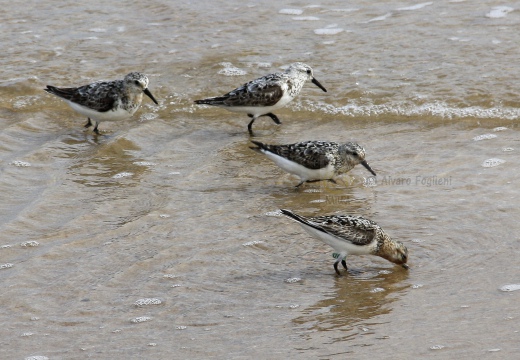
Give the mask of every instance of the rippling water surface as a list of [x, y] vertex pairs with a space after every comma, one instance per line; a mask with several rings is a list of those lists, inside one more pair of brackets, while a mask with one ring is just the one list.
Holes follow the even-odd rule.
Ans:
[[[519, 352], [518, 304], [520, 293], [518, 202], [519, 90], [520, 2], [466, 1], [407, 2], [403, 1], [245, 2], [145, 1], [134, 3], [39, 1], [3, 4], [0, 36], [3, 46], [0, 88], [0, 278], [2, 283], [0, 345], [5, 359], [42, 359], [297, 358], [416, 359], [430, 356], [443, 359], [514, 358]], [[194, 105], [192, 100], [222, 94], [253, 78], [276, 71], [297, 60], [310, 64], [327, 93], [308, 83], [295, 101], [277, 113], [284, 124], [276, 127], [268, 117], [256, 121], [256, 139], [269, 143], [286, 143], [307, 140], [356, 141], [366, 148], [368, 162], [378, 175], [374, 180], [362, 166], [343, 176], [343, 184], [316, 183], [294, 188], [298, 181], [249, 148], [248, 117], [220, 109]], [[304, 233], [298, 225], [275, 214], [282, 206], [306, 215], [341, 213], [363, 215], [376, 221], [393, 237], [408, 245], [410, 272], [374, 257], [348, 257], [349, 272], [341, 277], [334, 276], [332, 250]], [[141, 109], [128, 121], [100, 123], [101, 137], [83, 129], [84, 119], [60, 100], [42, 91], [45, 85], [78, 86], [97, 80], [121, 78], [131, 70], [147, 73], [158, 107], [145, 97]]]

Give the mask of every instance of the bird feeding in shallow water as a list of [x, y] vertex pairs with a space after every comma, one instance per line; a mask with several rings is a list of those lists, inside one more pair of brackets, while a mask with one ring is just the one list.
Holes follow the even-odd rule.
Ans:
[[250, 148], [264, 154], [281, 168], [290, 173], [300, 177], [300, 183], [296, 186], [298, 187], [305, 182], [311, 182], [323, 180], [328, 180], [335, 183], [334, 177], [347, 172], [359, 164], [363, 165], [367, 170], [375, 176], [376, 174], [367, 163], [365, 159], [365, 149], [356, 143], [350, 142], [342, 144], [333, 142], [317, 141], [308, 141], [285, 145], [269, 145], [256, 141], [251, 141], [257, 146]]
[[300, 62], [292, 63], [284, 72], [279, 72], [267, 75], [251, 81], [235, 89], [224, 95], [200, 100], [195, 100], [195, 104], [201, 104], [221, 107], [233, 112], [244, 113], [248, 115], [251, 119], [248, 125], [248, 132], [253, 136], [252, 125], [257, 118], [263, 116], [268, 116], [277, 124], [281, 124], [280, 120], [273, 112], [285, 106], [299, 94], [306, 81], [309, 80], [325, 92], [328, 91], [314, 78], [312, 68], [309, 66]]
[[405, 245], [399, 241], [391, 239], [382, 228], [373, 221], [360, 216], [342, 215], [335, 215], [311, 217], [306, 217], [296, 214], [290, 210], [280, 209], [281, 213], [299, 223], [305, 231], [314, 237], [322, 241], [332, 247], [338, 255], [334, 264], [335, 271], [339, 275], [338, 265], [340, 261], [342, 265], [347, 270], [347, 265], [345, 259], [347, 255], [375, 255], [386, 259], [407, 269], [408, 251]]
[[113, 121], [122, 120], [133, 115], [137, 110], [141, 104], [144, 92], [155, 104], [159, 104], [148, 89], [149, 80], [146, 76], [138, 72], [130, 72], [123, 80], [105, 81], [101, 81], [78, 87], [63, 88], [47, 85], [46, 92], [53, 94], [65, 100], [73, 110], [87, 117], [88, 121], [85, 128], [92, 126], [95, 133], [99, 134], [98, 126], [101, 121]]

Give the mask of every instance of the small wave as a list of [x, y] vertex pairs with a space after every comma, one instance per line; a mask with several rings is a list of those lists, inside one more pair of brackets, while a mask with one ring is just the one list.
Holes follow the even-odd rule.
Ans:
[[153, 166], [157, 165], [156, 163], [147, 161], [137, 161], [133, 162], [134, 165], [141, 166]]
[[321, 20], [317, 17], [313, 16], [296, 16], [298, 17], [293, 17], [292, 20], [301, 21], [314, 21]]
[[368, 23], [378, 21], [382, 21], [387, 19], [388, 18], [392, 16], [392, 13], [387, 13], [387, 14], [377, 17], [371, 19], [365, 22]]
[[359, 8], [338, 8], [329, 10], [327, 11], [338, 12], [352, 12], [359, 11]]
[[399, 8], [396, 10], [401, 11], [411, 11], [421, 9], [427, 6], [429, 6], [433, 4], [433, 2], [425, 2], [427, 3], [422, 3], [406, 7]]
[[444, 119], [474, 118], [487, 119], [503, 119], [512, 120], [520, 118], [520, 108], [515, 108], [501, 107], [485, 108], [477, 106], [463, 107], [464, 108], [453, 107], [441, 102], [427, 103], [418, 105], [411, 102], [404, 102], [385, 104], [373, 104], [361, 105], [353, 103], [338, 107], [330, 104], [320, 103], [308, 103], [304, 108], [309, 111], [322, 111], [328, 114], [336, 115], [337, 114], [353, 117], [357, 117], [361, 116], [368, 117], [372, 117], [385, 115], [406, 116], [432, 116]]

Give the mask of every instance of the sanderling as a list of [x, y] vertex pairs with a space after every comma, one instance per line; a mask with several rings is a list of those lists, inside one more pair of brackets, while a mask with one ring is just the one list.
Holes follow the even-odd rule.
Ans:
[[290, 65], [284, 72], [280, 72], [267, 75], [251, 81], [241, 86], [222, 96], [215, 97], [199, 100], [195, 100], [195, 104], [201, 104], [218, 106], [234, 112], [245, 113], [252, 119], [248, 125], [249, 132], [252, 136], [252, 124], [259, 117], [264, 116], [268, 116], [277, 124], [281, 124], [280, 120], [272, 112], [285, 106], [295, 97], [299, 94], [306, 81], [310, 80], [325, 92], [327, 91], [313, 76], [313, 72], [312, 68], [305, 64], [298, 62]]
[[269, 145], [256, 141], [251, 140], [258, 147], [250, 147], [255, 151], [263, 153], [280, 167], [286, 171], [300, 177], [300, 183], [295, 187], [298, 187], [305, 182], [311, 182], [323, 180], [328, 180], [335, 183], [334, 177], [347, 172], [353, 168], [356, 164], [361, 164], [375, 176], [375, 173], [365, 160], [365, 149], [358, 144], [351, 142], [340, 144], [334, 142], [314, 141], [308, 141], [285, 145]]
[[374, 222], [360, 216], [340, 215], [336, 215], [312, 217], [304, 217], [296, 214], [289, 210], [281, 209], [282, 214], [296, 221], [311, 235], [321, 240], [330, 246], [338, 253], [334, 266], [335, 271], [339, 276], [338, 264], [340, 260], [345, 270], [347, 267], [345, 259], [347, 255], [376, 255], [400, 265], [406, 269], [410, 268], [406, 264], [408, 257], [408, 251], [405, 245], [398, 241], [392, 239]]
[[106, 81], [102, 81], [78, 87], [70, 88], [60, 88], [48, 85], [45, 91], [65, 99], [71, 108], [81, 114], [88, 117], [88, 121], [84, 128], [94, 126], [93, 131], [99, 135], [98, 126], [101, 121], [108, 121], [121, 120], [133, 115], [139, 107], [142, 101], [143, 93], [150, 97], [155, 104], [159, 104], [148, 89], [149, 79], [144, 75], [137, 72], [132, 72], [125, 76], [124, 80]]

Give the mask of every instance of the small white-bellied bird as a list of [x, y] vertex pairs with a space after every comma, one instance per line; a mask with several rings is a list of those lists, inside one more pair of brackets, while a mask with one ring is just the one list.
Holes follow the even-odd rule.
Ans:
[[393, 240], [374, 222], [360, 216], [340, 215], [336, 215], [312, 217], [304, 217], [296, 214], [290, 210], [280, 209], [281, 213], [294, 220], [300, 224], [304, 230], [314, 237], [321, 240], [333, 248], [339, 254], [334, 264], [335, 271], [339, 276], [338, 264], [340, 260], [345, 270], [347, 267], [345, 259], [347, 255], [375, 255], [386, 259], [407, 269], [408, 251], [405, 245], [399, 241]]
[[308, 141], [284, 145], [269, 145], [256, 141], [251, 140], [258, 147], [251, 147], [251, 149], [264, 154], [281, 168], [290, 173], [300, 177], [300, 183], [295, 187], [298, 187], [305, 182], [311, 182], [323, 180], [328, 180], [335, 183], [334, 177], [347, 172], [353, 168], [356, 164], [361, 164], [375, 176], [376, 174], [371, 168], [365, 160], [365, 149], [356, 143], [350, 142], [342, 144], [333, 142], [317, 141]]
[[66, 100], [70, 107], [74, 110], [88, 118], [85, 128], [94, 126], [93, 131], [97, 134], [99, 134], [98, 126], [101, 121], [113, 121], [122, 120], [134, 114], [140, 106], [144, 92], [155, 104], [159, 104], [148, 89], [149, 79], [144, 75], [137, 72], [130, 72], [123, 80], [107, 81], [101, 81], [78, 87], [64, 88], [60, 88], [48, 85], [45, 91]]
[[292, 64], [283, 72], [279, 72], [267, 75], [251, 81], [237, 88], [222, 96], [215, 97], [199, 100], [195, 100], [195, 104], [203, 104], [221, 107], [233, 112], [245, 113], [252, 119], [248, 125], [248, 131], [252, 136], [252, 124], [259, 117], [264, 116], [268, 116], [277, 124], [281, 124], [280, 119], [272, 112], [285, 106], [299, 94], [306, 81], [310, 80], [325, 92], [328, 91], [314, 78], [312, 68], [305, 64], [298, 62]]

